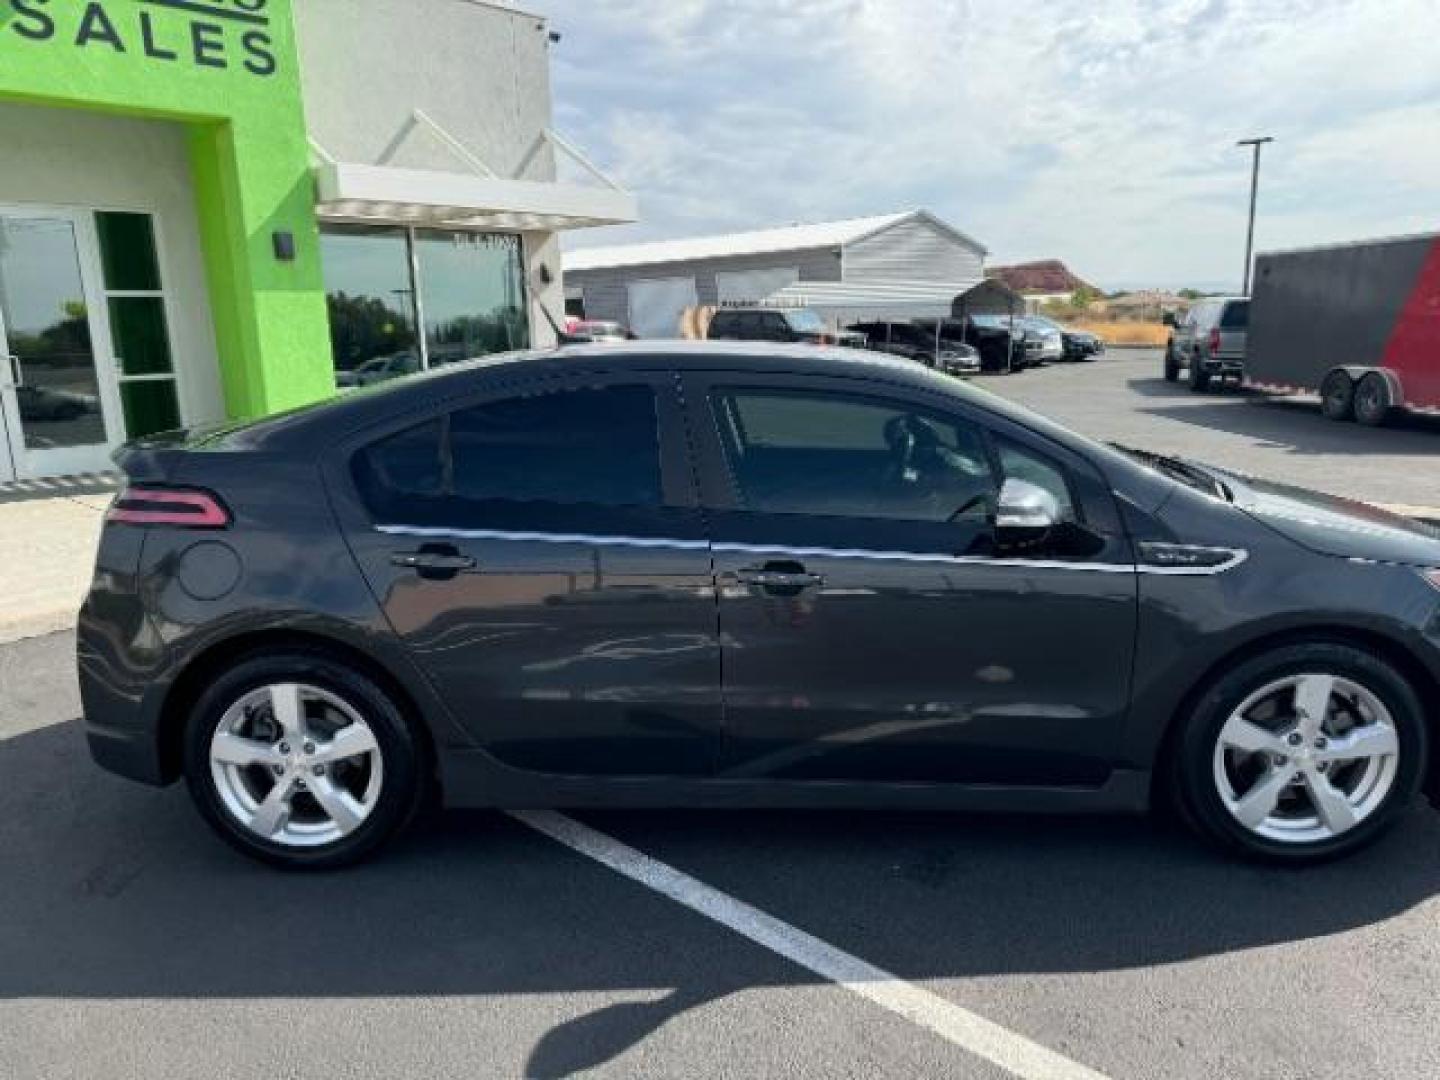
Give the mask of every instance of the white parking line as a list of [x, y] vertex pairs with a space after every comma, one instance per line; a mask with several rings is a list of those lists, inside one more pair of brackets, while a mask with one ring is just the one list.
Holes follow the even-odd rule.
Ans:
[[579, 853], [711, 919], [820, 976], [932, 1032], [963, 1049], [1024, 1080], [1106, 1080], [1104, 1075], [866, 962], [584, 824], [554, 811], [511, 811], [512, 817]]

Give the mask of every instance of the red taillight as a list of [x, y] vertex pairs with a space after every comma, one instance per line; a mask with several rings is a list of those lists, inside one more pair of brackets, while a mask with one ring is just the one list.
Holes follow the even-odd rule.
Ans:
[[1209, 350], [1212, 356], [1219, 353], [1221, 345], [1221, 333], [1217, 326], [1210, 331], [1209, 340]]
[[171, 526], [202, 529], [226, 528], [231, 522], [230, 514], [217, 497], [207, 492], [195, 489], [130, 487], [121, 492], [107, 513], [107, 521], [118, 524]]

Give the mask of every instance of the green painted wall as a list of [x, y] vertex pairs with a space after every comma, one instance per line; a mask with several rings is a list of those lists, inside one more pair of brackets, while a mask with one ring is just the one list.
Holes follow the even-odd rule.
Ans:
[[[0, 0], [0, 97], [33, 103], [148, 116], [185, 123], [190, 133], [191, 159], [227, 408], [233, 417], [255, 416], [333, 394], [329, 339], [291, 0]], [[294, 233], [297, 253], [293, 263], [276, 259], [271, 236], [281, 230]]]

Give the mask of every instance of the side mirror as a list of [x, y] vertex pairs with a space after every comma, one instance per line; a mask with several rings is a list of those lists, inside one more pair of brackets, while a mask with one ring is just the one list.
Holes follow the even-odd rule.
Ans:
[[1013, 478], [1005, 480], [1000, 492], [995, 526], [1000, 530], [1022, 530], [1034, 532], [1049, 530], [1060, 524], [1061, 510], [1059, 502], [1051, 492], [1028, 481]]
[[1162, 314], [1162, 325], [1173, 328], [1178, 325], [1178, 316], [1176, 312], [1172, 311], [1164, 311]]

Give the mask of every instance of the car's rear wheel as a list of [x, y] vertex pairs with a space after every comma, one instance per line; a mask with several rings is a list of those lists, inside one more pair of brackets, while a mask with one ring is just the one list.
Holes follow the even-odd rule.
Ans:
[[227, 841], [247, 855], [292, 868], [329, 868], [359, 861], [401, 830], [420, 807], [424, 773], [415, 736], [393, 698], [370, 678], [328, 655], [301, 651], [250, 654], [211, 682], [192, 710], [185, 745], [186, 776], [194, 801], [210, 825]]
[[1355, 395], [1355, 382], [1345, 370], [1334, 370], [1327, 375], [1321, 387], [1322, 407], [1323, 414], [1329, 419], [1342, 422], [1354, 419]]
[[1176, 789], [1186, 816], [1208, 838], [1247, 855], [1293, 864], [1318, 861], [1350, 852], [1376, 839], [1420, 788], [1427, 756], [1427, 734], [1418, 694], [1399, 672], [1375, 656], [1346, 645], [1317, 643], [1284, 647], [1247, 661], [1214, 682], [1185, 721], [1175, 751]]

